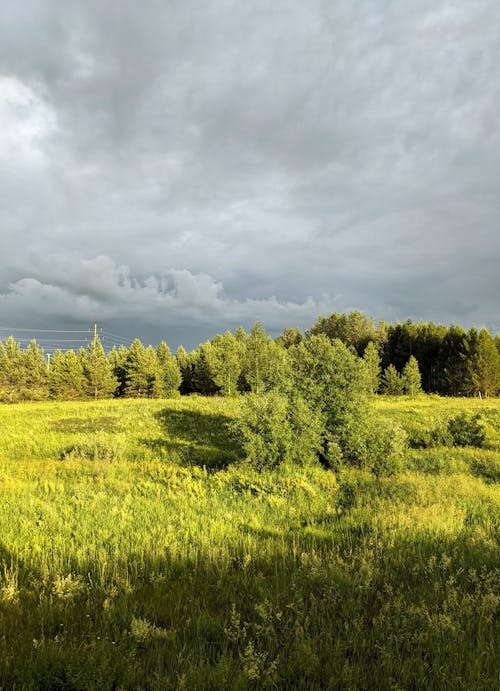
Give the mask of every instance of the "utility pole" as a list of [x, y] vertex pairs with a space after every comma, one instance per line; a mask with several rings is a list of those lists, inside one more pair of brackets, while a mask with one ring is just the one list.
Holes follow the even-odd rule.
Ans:
[[97, 323], [98, 322], [94, 321], [94, 345], [96, 344], [97, 340]]

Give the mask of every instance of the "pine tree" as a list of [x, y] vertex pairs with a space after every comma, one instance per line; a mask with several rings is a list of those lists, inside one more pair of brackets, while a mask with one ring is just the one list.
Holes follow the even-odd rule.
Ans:
[[366, 347], [364, 352], [363, 357], [368, 374], [369, 389], [374, 395], [378, 390], [380, 385], [381, 363], [380, 355], [377, 347], [373, 341], [370, 341]]
[[193, 377], [193, 367], [192, 358], [187, 353], [183, 346], [181, 344], [177, 350], [175, 356], [175, 360], [179, 368], [181, 379], [180, 388], [180, 394], [185, 395], [193, 392], [194, 388], [192, 379]]
[[122, 344], [117, 350], [114, 346], [107, 356], [111, 366], [113, 374], [117, 380], [118, 384], [114, 394], [115, 397], [122, 397], [125, 395], [126, 379], [126, 363], [129, 353], [128, 349]]
[[167, 344], [163, 341], [157, 346], [156, 353], [159, 368], [160, 384], [159, 389], [161, 397], [171, 397], [179, 394], [179, 388], [182, 382], [181, 372], [177, 360], [173, 357]]
[[23, 385], [26, 390], [26, 394], [32, 400], [40, 400], [46, 398], [49, 392], [48, 385], [48, 372], [43, 350], [38, 345], [36, 341], [32, 340], [29, 345], [22, 354], [22, 359], [21, 364], [23, 372]]
[[125, 362], [125, 395], [131, 397], [158, 397], [162, 392], [161, 374], [157, 356], [154, 350], [151, 346], [145, 348], [139, 339], [135, 339], [131, 345], [129, 351], [128, 356]]
[[51, 362], [49, 373], [49, 384], [51, 397], [63, 400], [74, 400], [83, 398], [88, 392], [88, 382], [85, 376], [82, 360], [71, 349], [64, 354], [59, 350], [54, 352]]
[[2, 399], [8, 401], [13, 401], [18, 400], [21, 387], [25, 378], [24, 365], [20, 346], [11, 335], [9, 336], [4, 344], [0, 344], [0, 387], [2, 394]]
[[106, 398], [111, 397], [115, 392], [117, 388], [118, 382], [112, 371], [112, 365], [108, 360], [98, 337], [91, 342], [86, 350], [80, 351], [79, 357], [83, 362], [84, 372], [87, 382], [87, 395], [95, 399]]
[[391, 363], [384, 371], [382, 378], [382, 392], [387, 395], [402, 395], [403, 391], [403, 381], [401, 376], [393, 365]]
[[421, 376], [417, 359], [412, 355], [410, 357], [403, 370], [402, 377], [403, 389], [404, 393], [412, 397], [422, 392], [421, 381]]

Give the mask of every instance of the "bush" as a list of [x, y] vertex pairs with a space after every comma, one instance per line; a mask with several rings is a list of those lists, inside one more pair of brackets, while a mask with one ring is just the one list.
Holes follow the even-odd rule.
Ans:
[[391, 475], [403, 470], [405, 466], [405, 458], [408, 447], [408, 439], [405, 431], [398, 425], [374, 417], [367, 418], [362, 426], [358, 425], [350, 430], [344, 452], [344, 461], [365, 470], [369, 470], [378, 477], [385, 475]]
[[95, 434], [78, 444], [73, 445], [65, 450], [62, 455], [62, 460], [80, 460], [103, 461], [111, 461], [121, 457], [124, 451], [123, 445], [114, 438], [110, 438], [99, 434]]
[[264, 395], [250, 394], [244, 398], [239, 417], [234, 423], [248, 462], [257, 469], [276, 467], [284, 462], [303, 464], [314, 459], [321, 446], [323, 420], [312, 412], [301, 398], [290, 399], [285, 396], [273, 392]]
[[469, 416], [465, 413], [460, 413], [448, 421], [448, 430], [455, 446], [471, 446], [480, 448], [484, 446], [486, 439], [486, 434], [480, 414], [471, 415]]
[[440, 422], [433, 427], [416, 426], [408, 429], [408, 443], [411, 449], [418, 449], [433, 448], [443, 446], [453, 446], [453, 439], [445, 422]]

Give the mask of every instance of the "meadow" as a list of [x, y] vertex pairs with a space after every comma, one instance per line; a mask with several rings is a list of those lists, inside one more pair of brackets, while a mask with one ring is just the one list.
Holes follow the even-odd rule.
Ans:
[[381, 478], [354, 468], [337, 474], [318, 465], [258, 472], [240, 463], [242, 454], [231, 425], [238, 412], [238, 399], [191, 397], [164, 400], [32, 403], [0, 406], [0, 689], [397, 689], [490, 690], [499, 687], [499, 651], [500, 560], [499, 556], [500, 400], [378, 397], [375, 406], [378, 415], [397, 421], [413, 436], [460, 411], [481, 412], [486, 424], [487, 448], [414, 448], [409, 451], [404, 472]]

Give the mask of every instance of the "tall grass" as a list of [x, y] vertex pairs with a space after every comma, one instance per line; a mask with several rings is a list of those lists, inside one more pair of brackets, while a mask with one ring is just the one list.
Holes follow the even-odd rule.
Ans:
[[[7, 689], [245, 689], [249, 688], [360, 689], [493, 689], [498, 685], [498, 623], [500, 572], [498, 544], [499, 492], [492, 467], [498, 462], [499, 402], [488, 401], [489, 449], [425, 449], [412, 451], [407, 471], [389, 479], [347, 469], [339, 476], [315, 466], [258, 473], [237, 462], [242, 453], [230, 433], [238, 402], [225, 399], [188, 398], [169, 401], [121, 401], [27, 404], [0, 408], [0, 687]], [[477, 403], [426, 399], [378, 403], [379, 414], [398, 420], [404, 426], [453, 414], [457, 408], [475, 410]]]

